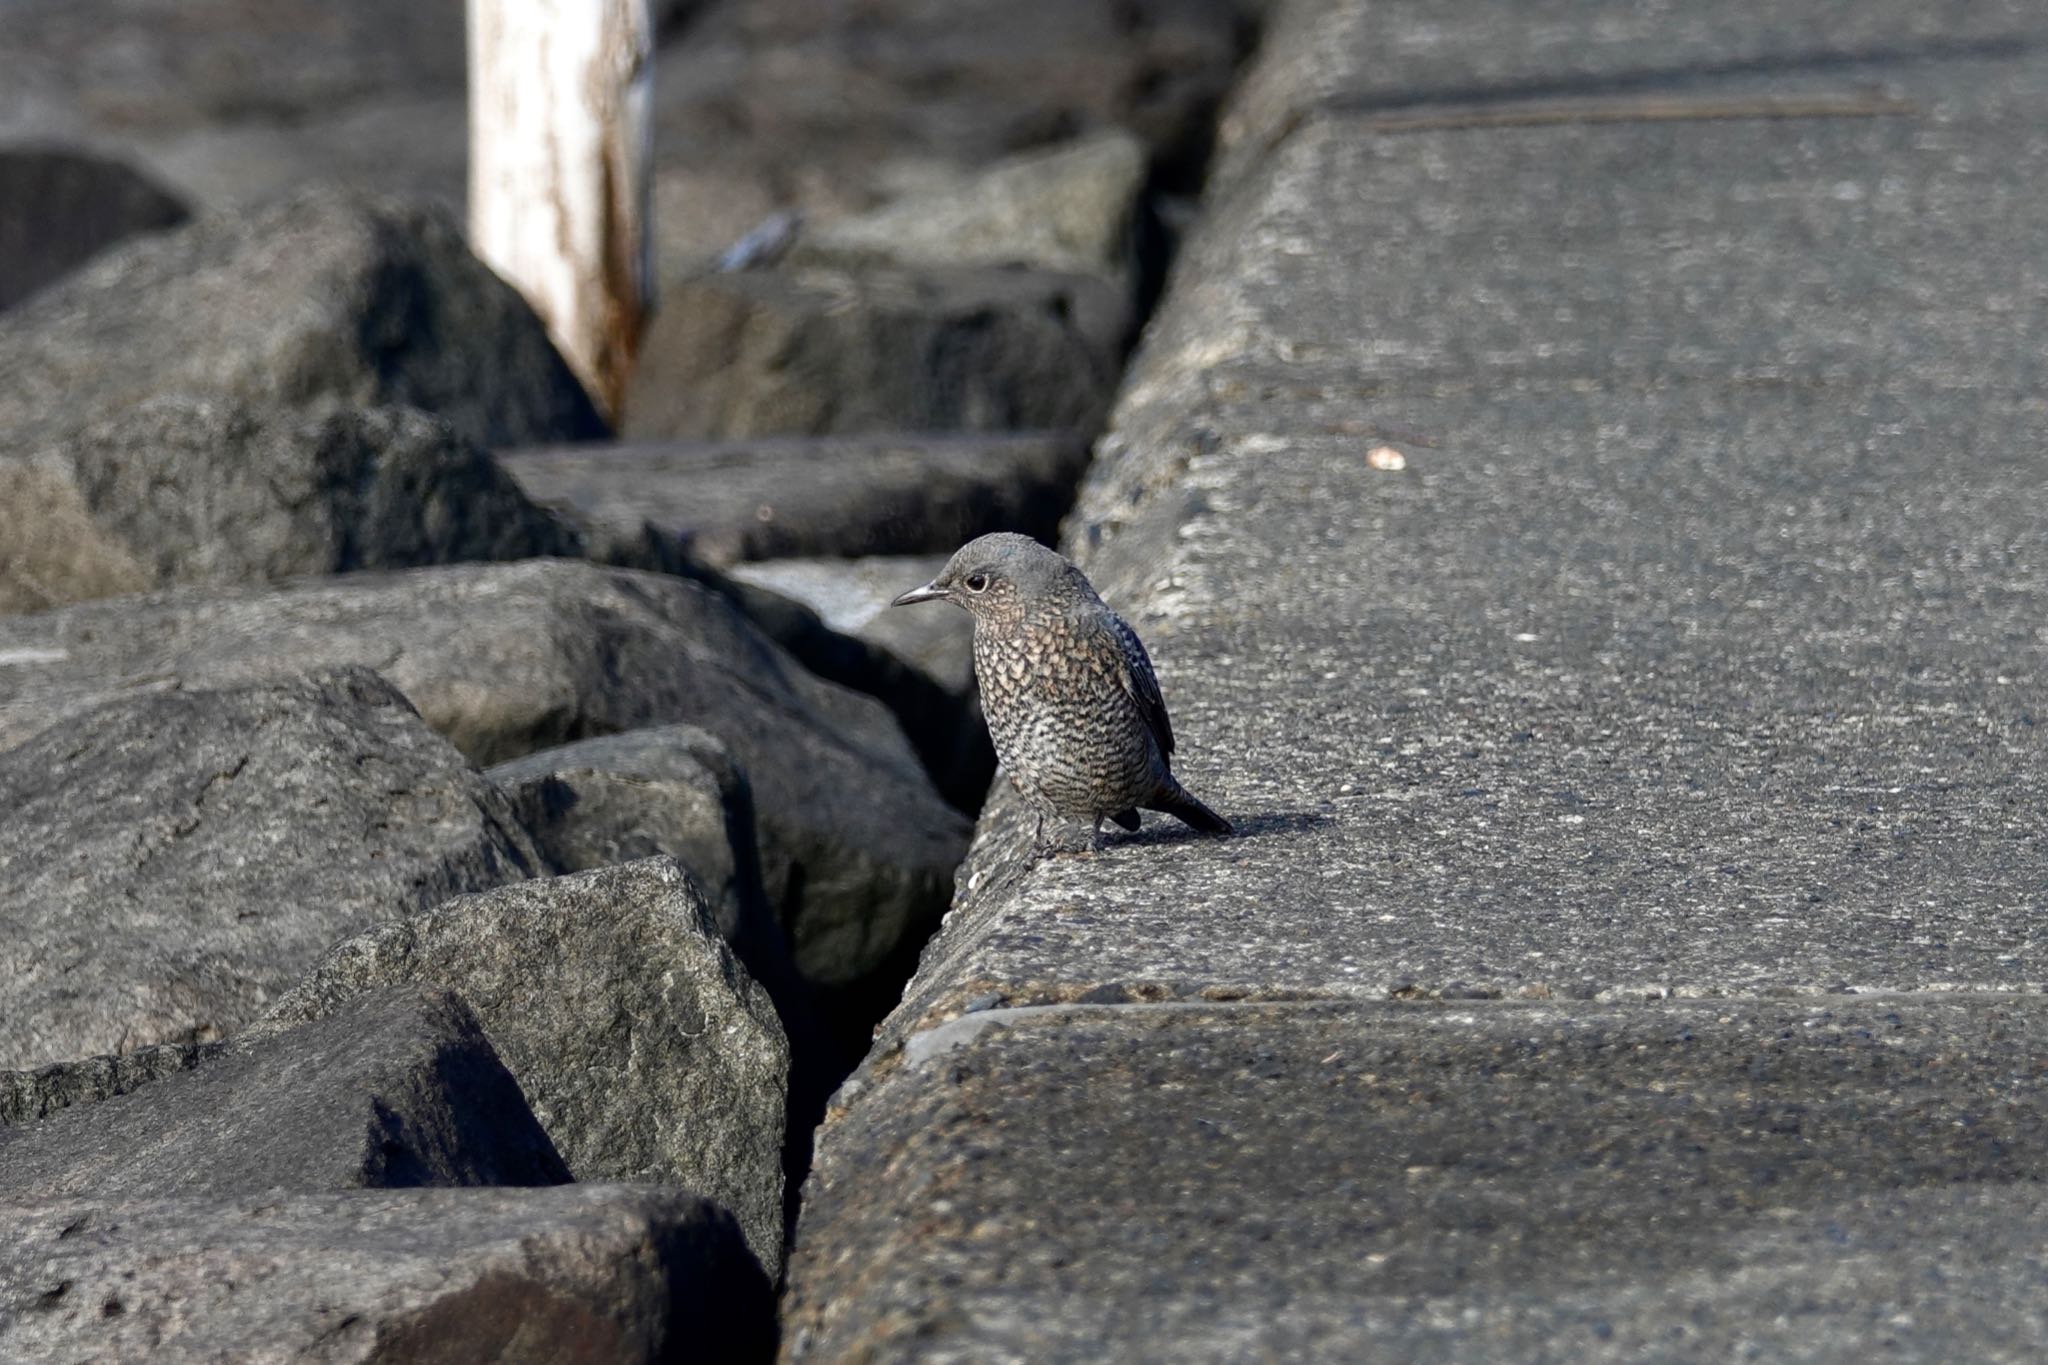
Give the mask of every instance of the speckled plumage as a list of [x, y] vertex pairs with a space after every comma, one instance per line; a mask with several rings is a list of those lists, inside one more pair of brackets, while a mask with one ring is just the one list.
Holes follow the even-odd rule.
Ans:
[[968, 609], [975, 619], [974, 654], [982, 704], [999, 759], [1011, 782], [1038, 813], [1040, 848], [1044, 848], [1044, 817], [1087, 821], [1097, 834], [1105, 817], [1135, 831], [1139, 809], [1161, 810], [1206, 833], [1228, 834], [1231, 826], [1182, 788], [1169, 768], [1176, 741], [1151, 662], [1133, 629], [1104, 604], [1081, 571], [1065, 558], [1022, 535], [1001, 533], [978, 538], [959, 549], [933, 583], [897, 598], [898, 604], [944, 599]]

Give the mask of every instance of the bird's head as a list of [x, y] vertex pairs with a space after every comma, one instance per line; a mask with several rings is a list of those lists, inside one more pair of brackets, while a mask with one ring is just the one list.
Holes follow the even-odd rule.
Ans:
[[960, 548], [931, 583], [898, 596], [891, 604], [898, 606], [945, 599], [968, 610], [978, 618], [994, 619], [1022, 612], [1024, 604], [1043, 600], [1050, 594], [1070, 592], [1072, 582], [1081, 578], [1078, 570], [1061, 555], [1018, 533], [995, 533], [979, 537]]

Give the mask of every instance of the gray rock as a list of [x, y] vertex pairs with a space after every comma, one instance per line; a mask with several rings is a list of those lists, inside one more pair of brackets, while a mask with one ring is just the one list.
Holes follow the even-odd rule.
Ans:
[[856, 272], [791, 268], [706, 276], [672, 285], [646, 331], [620, 425], [632, 440], [934, 430], [1093, 429], [1100, 424], [1115, 385], [1132, 318], [1125, 290], [1094, 276], [981, 267], [873, 268]]
[[704, 894], [718, 931], [753, 977], [784, 1005], [777, 984], [793, 984], [793, 963], [761, 882], [753, 796], [747, 777], [718, 738], [695, 726], [674, 724], [591, 738], [531, 754], [491, 768], [485, 775], [505, 790], [546, 861], [559, 873], [577, 873], [658, 856], [675, 859]]
[[512, 1365], [553, 1365], [569, 1359], [650, 1364], [680, 1359], [765, 1360], [773, 1350], [773, 1294], [727, 1214], [706, 1200], [654, 1187], [576, 1186], [537, 1190], [358, 1191], [221, 1201], [45, 1201], [0, 1213], [0, 1354], [15, 1359], [186, 1364], [227, 1359], [356, 1362], [492, 1360]]
[[1114, 128], [1077, 141], [1009, 158], [955, 184], [902, 198], [869, 213], [828, 223], [802, 237], [789, 257], [794, 263], [856, 267], [884, 263], [905, 266], [954, 265], [1015, 265], [1129, 281], [1133, 275], [1139, 205], [1147, 171], [1146, 148], [1131, 134]]
[[878, 702], [815, 678], [768, 641], [725, 598], [694, 584], [665, 576], [543, 560], [371, 574], [263, 591], [174, 592], [0, 620], [0, 743], [16, 740], [103, 698], [166, 679], [216, 686], [324, 664], [363, 663], [377, 667], [403, 690], [427, 721], [479, 762], [496, 763], [568, 740], [673, 722], [696, 724], [718, 736], [748, 774], [754, 791], [766, 889], [807, 980], [837, 987], [863, 983], [921, 942], [945, 909], [967, 824], [933, 789], [895, 722]]
[[[786, 0], [737, 5], [732, 21], [743, 39], [715, 82], [657, 82], [657, 145], [687, 137], [713, 144], [706, 116], [724, 113], [716, 131], [751, 137], [747, 148], [779, 164], [799, 163], [782, 177], [856, 192], [908, 157], [945, 158], [964, 165], [982, 164], [1013, 151], [1111, 125], [1132, 129], [1178, 176], [1197, 174], [1215, 107], [1250, 39], [1257, 0], [1141, 0], [1111, 8], [1086, 0], [1057, 0], [1025, 9], [996, 0], [962, 0], [937, 6], [918, 0], [883, 0], [853, 8]], [[920, 92], [906, 106], [903, 91]]]
[[846, 436], [531, 449], [503, 453], [498, 459], [529, 496], [574, 521], [599, 560], [641, 567], [680, 567], [689, 560], [722, 567], [741, 561], [798, 557], [945, 554], [981, 533], [1005, 529], [1050, 539], [1089, 460], [1086, 436], [1066, 433]]
[[316, 416], [254, 410], [234, 400], [152, 399], [18, 460], [0, 456], [0, 612], [35, 610], [72, 601], [175, 584], [273, 581], [298, 574], [577, 552], [581, 543], [574, 530], [532, 505], [483, 452], [438, 419], [410, 408], [347, 410]]
[[763, 889], [751, 783], [722, 743], [696, 726], [656, 726], [574, 742], [502, 764], [486, 773], [505, 790], [548, 861], [560, 872], [579, 872], [655, 856], [674, 858], [705, 893], [720, 935], [775, 1006], [790, 1053], [789, 1142], [785, 1144], [785, 1168], [801, 1174], [809, 1136], [831, 1091], [858, 1060], [873, 1022], [871, 1013], [827, 1032], [812, 987], [798, 972], [787, 938]]
[[880, 699], [890, 708], [944, 797], [965, 812], [980, 808], [995, 761], [979, 717], [967, 698], [968, 656], [922, 645], [944, 613], [891, 613], [855, 637], [832, 630], [805, 604], [772, 589], [759, 574], [723, 576], [706, 567], [787, 555], [856, 555], [916, 551], [944, 554], [987, 530], [1013, 530], [1050, 540], [1087, 460], [1087, 443], [1077, 435], [1028, 434], [1011, 436], [837, 437], [520, 451], [500, 458], [528, 492], [575, 524], [594, 559], [690, 575], [734, 599], [760, 627], [814, 673]]
[[580, 872], [661, 855], [678, 861], [707, 899], [720, 935], [735, 947], [774, 922], [760, 889], [752, 794], [745, 775], [716, 736], [694, 725], [670, 725], [590, 738], [526, 755], [488, 769], [484, 775], [505, 790], [550, 866], [560, 873]]
[[0, 311], [5, 309], [126, 237], [178, 225], [190, 215], [182, 202], [126, 163], [76, 148], [53, 147], [0, 147]]
[[1638, 1003], [1072, 1006], [971, 1014], [864, 1072], [821, 1139], [784, 1298], [784, 1357], [793, 1360], [1058, 1361], [1728, 1359], [1848, 1360], [1848, 1341], [1879, 1342], [1898, 1359], [2027, 1361], [2048, 1348], [2038, 1289], [2048, 1268], [2038, 1234], [2048, 1207], [2048, 1119], [2033, 1072], [2048, 1038], [2048, 1003], [2037, 997]]
[[170, 15], [148, 0], [104, 0], [88, 14], [61, 0], [14, 0], [0, 17], [0, 48], [17, 68], [46, 72], [67, 92], [68, 102], [93, 120], [145, 141], [173, 129], [218, 123], [305, 120], [339, 106], [439, 89], [460, 92], [465, 71], [463, 15], [399, 0], [369, 0], [338, 13], [313, 0], [193, 0]]
[[0, 1071], [0, 1126], [29, 1123], [74, 1105], [87, 1104], [121, 1094], [190, 1069], [218, 1055], [226, 1047], [224, 1043], [155, 1044], [117, 1055], [102, 1055], [25, 1070]]
[[241, 1037], [202, 1064], [129, 1093], [73, 1108], [31, 1125], [0, 1130], [0, 1203], [79, 1194], [105, 1199], [232, 1198], [266, 1190], [306, 1191], [446, 1185], [549, 1185], [572, 1178], [474, 1016], [458, 996], [442, 989], [400, 986], [379, 991], [316, 1023], [270, 1036]]
[[14, 450], [156, 396], [183, 392], [263, 406], [314, 408], [403, 404], [434, 412], [469, 439], [485, 445], [602, 436], [605, 426], [522, 297], [470, 254], [457, 223], [444, 212], [353, 194], [313, 190], [256, 213], [206, 218], [178, 230], [125, 244], [0, 317], [0, 448]]
[[716, 1199], [734, 1212], [763, 1265], [780, 1266], [782, 1230], [782, 1155], [789, 1056], [773, 1006], [724, 947], [701, 893], [672, 859], [650, 859], [620, 867], [537, 881], [447, 902], [424, 914], [389, 923], [339, 945], [251, 1031], [257, 1035], [348, 1012], [361, 996], [394, 982], [429, 982], [454, 990], [470, 1003], [554, 1144], [580, 1180], [649, 1180], [683, 1186]]
[[109, 694], [0, 756], [0, 808], [10, 812], [0, 865], [0, 1067], [21, 1068], [165, 1042], [214, 1040], [259, 1012], [336, 938], [459, 893], [529, 876], [539, 858], [503, 796], [428, 728], [390, 685], [364, 669], [347, 670], [224, 690]]

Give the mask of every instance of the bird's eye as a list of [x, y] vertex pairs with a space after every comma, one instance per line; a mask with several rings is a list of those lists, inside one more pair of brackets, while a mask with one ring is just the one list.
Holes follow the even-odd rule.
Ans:
[[983, 592], [987, 589], [989, 581], [986, 575], [976, 574], [968, 577], [965, 581], [965, 585], [970, 592], [977, 593]]

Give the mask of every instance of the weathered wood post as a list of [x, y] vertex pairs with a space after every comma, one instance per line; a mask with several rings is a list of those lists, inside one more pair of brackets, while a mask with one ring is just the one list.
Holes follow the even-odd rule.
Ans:
[[467, 0], [469, 111], [469, 217], [472, 248], [531, 301], [564, 356], [608, 415], [616, 417], [652, 292], [650, 229], [652, 24], [647, 0]]

